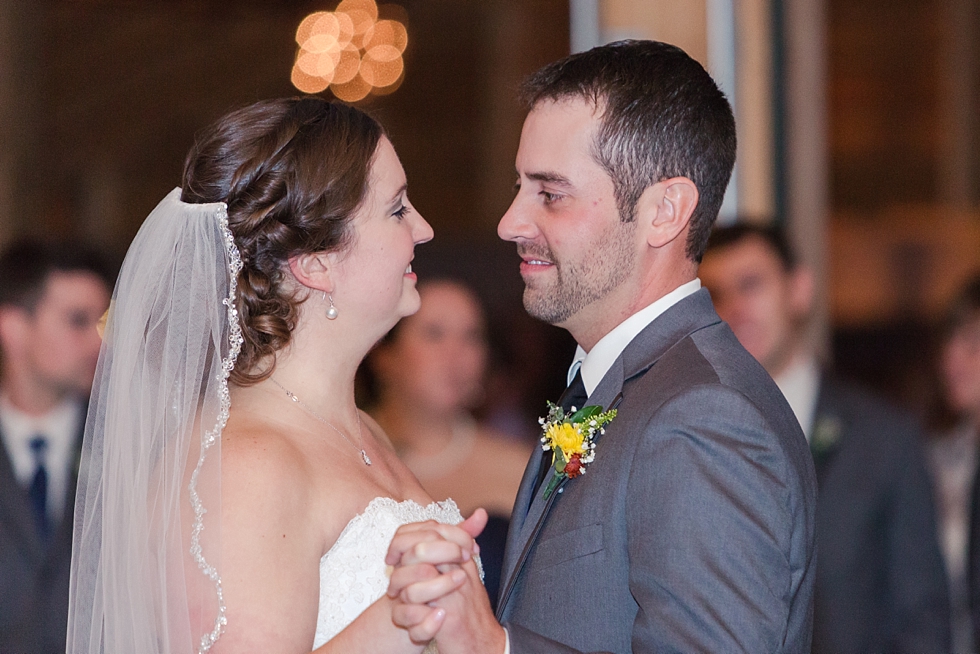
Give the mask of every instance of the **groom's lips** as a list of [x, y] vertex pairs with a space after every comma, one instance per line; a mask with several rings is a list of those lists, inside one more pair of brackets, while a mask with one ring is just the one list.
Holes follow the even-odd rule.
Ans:
[[545, 271], [554, 266], [552, 262], [542, 259], [531, 257], [523, 257], [520, 266], [521, 275], [534, 274]]

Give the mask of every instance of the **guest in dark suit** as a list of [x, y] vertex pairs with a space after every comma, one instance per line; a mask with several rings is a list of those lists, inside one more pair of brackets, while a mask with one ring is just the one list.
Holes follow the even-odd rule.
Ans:
[[965, 283], [949, 307], [945, 321], [938, 367], [942, 391], [936, 417], [937, 433], [929, 440], [927, 450], [936, 496], [940, 538], [949, 581], [952, 611], [953, 653], [960, 654], [976, 653], [980, 628], [980, 477], [977, 472], [980, 455], [978, 448], [980, 429], [980, 276], [975, 276]]
[[865, 391], [840, 380], [823, 367], [804, 336], [810, 310], [813, 284], [810, 272], [798, 264], [782, 231], [773, 227], [742, 224], [716, 229], [712, 236], [700, 273], [721, 317], [728, 322], [743, 345], [763, 364], [786, 396], [808, 438], [818, 478], [817, 532], [818, 552], [813, 651], [840, 654], [875, 652], [946, 652], [950, 650], [949, 605], [943, 565], [935, 532], [935, 517], [919, 429], [915, 421]]
[[108, 270], [99, 257], [78, 247], [21, 240], [0, 255], [0, 349], [3, 355], [0, 376], [0, 595], [0, 653], [49, 654], [65, 652], [72, 523], [77, 470], [88, 392], [91, 386], [100, 345], [96, 324], [109, 305], [110, 282]]
[[[507, 545], [497, 616], [507, 633], [490, 616], [471, 573], [457, 594], [435, 603], [447, 612], [437, 639], [440, 653], [478, 652], [518, 654], [592, 652], [808, 652], [810, 647], [814, 561], [815, 477], [804, 437], [779, 389], [719, 319], [698, 280], [698, 264], [725, 191], [735, 156], [735, 127], [729, 104], [703, 68], [678, 48], [650, 41], [627, 41], [574, 55], [538, 71], [525, 86], [529, 107], [516, 160], [519, 189], [497, 232], [517, 245], [525, 287], [524, 306], [532, 316], [567, 329], [578, 343], [563, 407], [592, 405], [619, 412], [595, 441], [594, 460], [585, 455], [586, 474], [568, 458], [557, 477], [553, 451], [534, 450], [518, 493]], [[395, 537], [388, 561], [426, 559], [431, 544], [412, 545], [422, 530], [407, 527]], [[401, 583], [426, 569], [409, 565], [394, 571], [391, 588], [404, 600], [421, 596]], [[555, 428], [571, 440], [561, 447], [574, 455], [576, 428]], [[419, 604], [405, 604], [405, 616], [419, 617]]]

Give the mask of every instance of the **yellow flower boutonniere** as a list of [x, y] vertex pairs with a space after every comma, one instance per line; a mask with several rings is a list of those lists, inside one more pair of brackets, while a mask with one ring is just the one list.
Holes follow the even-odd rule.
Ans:
[[595, 455], [595, 438], [604, 432], [604, 427], [616, 417], [617, 410], [604, 411], [598, 406], [586, 406], [567, 416], [561, 407], [549, 402], [548, 406], [549, 410], [547, 417], [538, 419], [544, 432], [541, 439], [543, 451], [552, 451], [552, 464], [556, 471], [545, 489], [544, 496], [546, 500], [564, 478], [575, 478], [585, 473], [587, 465], [593, 462]]

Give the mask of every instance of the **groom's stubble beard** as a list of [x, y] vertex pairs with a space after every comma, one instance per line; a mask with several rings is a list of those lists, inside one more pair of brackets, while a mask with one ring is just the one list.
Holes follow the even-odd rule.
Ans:
[[633, 237], [637, 224], [635, 220], [628, 222], [619, 221], [599, 237], [579, 260], [571, 260], [556, 256], [545, 244], [525, 243], [518, 244], [518, 252], [523, 257], [539, 258], [554, 263], [554, 274], [548, 281], [537, 276], [525, 280], [523, 303], [528, 315], [554, 326], [563, 323], [584, 308], [602, 298], [629, 278], [636, 266], [636, 257], [633, 247]]

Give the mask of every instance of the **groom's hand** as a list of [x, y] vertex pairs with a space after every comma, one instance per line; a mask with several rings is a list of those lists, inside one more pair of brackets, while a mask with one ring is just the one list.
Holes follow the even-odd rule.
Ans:
[[441, 652], [476, 652], [503, 653], [506, 637], [502, 628], [495, 620], [476, 566], [467, 552], [474, 555], [478, 551], [471, 539], [481, 533], [487, 522], [487, 512], [479, 509], [465, 521], [454, 527], [424, 523], [406, 526], [400, 529], [393, 540], [386, 561], [397, 566], [391, 577], [388, 595], [395, 600], [391, 615], [396, 625], [407, 629], [413, 640], [420, 642], [437, 635]]
[[392, 610], [393, 621], [398, 626], [406, 629], [414, 642], [423, 643], [432, 639], [440, 629], [446, 614], [444, 609], [433, 606], [433, 602], [458, 589], [466, 580], [466, 574], [459, 566], [469, 561], [480, 551], [473, 538], [482, 532], [487, 520], [485, 511], [480, 509], [458, 526], [446, 525], [431, 521], [407, 524], [397, 530], [386, 557], [386, 564], [397, 567], [392, 570], [388, 594], [395, 601]]

